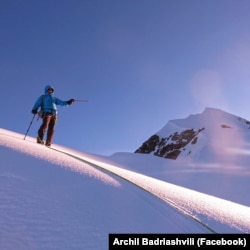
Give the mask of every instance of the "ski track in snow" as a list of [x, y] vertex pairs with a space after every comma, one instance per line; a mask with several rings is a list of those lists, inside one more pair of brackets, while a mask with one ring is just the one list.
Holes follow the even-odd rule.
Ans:
[[231, 233], [230, 228], [238, 229], [239, 232], [250, 233], [250, 208], [246, 206], [212, 196], [208, 195], [172, 184], [141, 174], [130, 171], [102, 161], [94, 159], [94, 157], [89, 157], [81, 153], [70, 153], [59, 146], [55, 149], [79, 159], [92, 164], [108, 171], [132, 183], [154, 195], [168, 203], [187, 215], [196, 220], [209, 227], [211, 220], [218, 222], [218, 228], [211, 228], [220, 234], [220, 229], [225, 234], [225, 229], [222, 225], [230, 226], [227, 233]]
[[[48, 149], [45, 147], [37, 153], [37, 147], [42, 147], [35, 143], [31, 146], [35, 148], [32, 152], [31, 147], [25, 148], [25, 141], [21, 140], [20, 134], [14, 133], [12, 138], [1, 133], [0, 129], [1, 136], [0, 145], [4, 145], [16, 150], [42, 159], [46, 159], [51, 162], [54, 162], [62, 166], [70, 168], [70, 169], [90, 176], [98, 179], [110, 185], [119, 186], [119, 184], [107, 171], [116, 175], [130, 182], [152, 194], [176, 208], [183, 213], [198, 221], [208, 226], [213, 220], [213, 230], [218, 233], [229, 233], [237, 231], [240, 233], [250, 233], [250, 208], [239, 204], [215, 197], [175, 185], [141, 174], [118, 167], [113, 164], [105, 162], [105, 157], [101, 157], [70, 150], [58, 145], [54, 145], [54, 149]], [[27, 136], [27, 139], [32, 143], [35, 139]], [[106, 173], [99, 171], [96, 167], [106, 171]], [[214, 221], [216, 221], [216, 228], [214, 228]], [[67, 156], [71, 156], [70, 160]], [[57, 152], [57, 150], [62, 152]]]

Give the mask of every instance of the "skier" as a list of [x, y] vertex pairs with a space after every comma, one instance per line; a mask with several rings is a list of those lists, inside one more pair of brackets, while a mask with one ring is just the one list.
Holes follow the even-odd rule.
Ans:
[[[38, 131], [37, 142], [37, 143], [42, 144], [44, 144], [43, 137], [47, 130], [47, 136], [45, 144], [46, 146], [50, 147], [51, 145], [54, 134], [54, 129], [57, 118], [57, 105], [64, 106], [70, 105], [74, 103], [75, 99], [71, 99], [67, 101], [63, 101], [53, 96], [54, 90], [53, 86], [47, 85], [45, 88], [45, 94], [39, 97], [35, 103], [33, 107], [31, 112], [35, 115], [36, 113], [43, 120], [41, 125]], [[39, 107], [40, 109], [38, 113], [38, 111]]]

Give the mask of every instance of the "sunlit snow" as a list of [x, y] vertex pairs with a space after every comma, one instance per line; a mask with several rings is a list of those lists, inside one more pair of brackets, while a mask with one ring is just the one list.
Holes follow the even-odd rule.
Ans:
[[27, 136], [25, 141], [23, 135], [4, 129], [0, 129], [0, 244], [0, 249], [107, 249], [109, 233], [250, 233], [250, 211], [249, 184], [250, 172], [248, 164], [249, 150], [244, 143], [231, 148], [233, 158], [237, 157], [238, 168], [235, 164], [228, 167], [221, 162], [208, 162], [176, 161], [162, 158], [151, 155], [128, 153], [117, 153], [109, 157], [89, 154], [54, 144], [52, 148], [48, 148], [35, 142], [35, 138]]

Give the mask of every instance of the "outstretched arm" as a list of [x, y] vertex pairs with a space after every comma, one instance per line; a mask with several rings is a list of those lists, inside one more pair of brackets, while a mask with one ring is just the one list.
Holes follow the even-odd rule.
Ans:
[[73, 99], [71, 99], [67, 101], [60, 100], [59, 98], [55, 98], [55, 101], [56, 105], [64, 106], [73, 104], [75, 100]]

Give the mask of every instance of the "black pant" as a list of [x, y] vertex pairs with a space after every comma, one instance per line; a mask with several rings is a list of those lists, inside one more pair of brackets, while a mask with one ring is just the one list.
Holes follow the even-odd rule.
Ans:
[[41, 126], [40, 127], [38, 131], [38, 135], [41, 141], [42, 140], [43, 140], [44, 135], [46, 132], [47, 129], [47, 135], [46, 144], [51, 144], [54, 134], [54, 129], [57, 118], [57, 116], [56, 114], [44, 113], [42, 116], [43, 121]]

